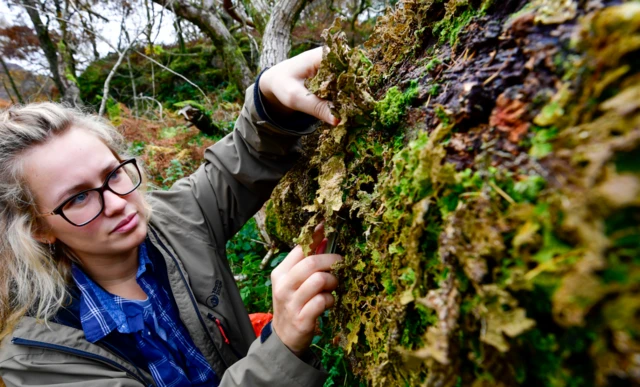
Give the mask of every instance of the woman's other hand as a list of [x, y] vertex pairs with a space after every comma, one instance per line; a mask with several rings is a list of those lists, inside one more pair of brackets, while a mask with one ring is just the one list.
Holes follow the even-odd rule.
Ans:
[[314, 95], [306, 88], [304, 83], [305, 79], [314, 77], [317, 72], [322, 58], [322, 46], [302, 53], [294, 57], [279, 63], [265, 71], [260, 78], [259, 86], [262, 93], [267, 100], [269, 107], [279, 114], [286, 115], [299, 111], [313, 116], [334, 126], [338, 124], [339, 120], [331, 114], [329, 101], [323, 100]]
[[321, 224], [314, 232], [312, 250], [319, 253], [305, 258], [302, 248], [298, 245], [288, 255], [273, 271], [271, 275], [273, 291], [273, 300], [274, 316], [272, 324], [273, 328], [284, 344], [294, 353], [299, 356], [309, 348], [315, 331], [317, 318], [327, 309], [333, 306], [335, 302], [334, 296], [330, 293], [338, 286], [338, 279], [330, 272], [332, 265], [342, 259], [338, 254], [324, 254], [324, 248], [326, 244], [324, 237], [324, 228]]

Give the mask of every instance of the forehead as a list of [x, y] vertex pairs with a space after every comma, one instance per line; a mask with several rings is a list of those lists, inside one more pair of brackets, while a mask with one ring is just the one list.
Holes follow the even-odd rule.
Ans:
[[116, 158], [108, 147], [96, 136], [86, 130], [71, 127], [69, 130], [45, 143], [32, 148], [23, 156], [23, 174], [29, 185], [39, 199], [46, 195], [53, 197], [79, 183], [91, 183], [104, 177], [99, 175], [105, 167], [112, 163], [118, 162]]

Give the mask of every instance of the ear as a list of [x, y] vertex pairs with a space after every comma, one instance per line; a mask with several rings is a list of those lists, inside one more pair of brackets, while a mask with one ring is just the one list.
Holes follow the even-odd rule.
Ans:
[[52, 230], [46, 225], [39, 224], [34, 226], [34, 228], [32, 231], [32, 237], [39, 242], [45, 244], [52, 244], [56, 242], [56, 238], [53, 234]]

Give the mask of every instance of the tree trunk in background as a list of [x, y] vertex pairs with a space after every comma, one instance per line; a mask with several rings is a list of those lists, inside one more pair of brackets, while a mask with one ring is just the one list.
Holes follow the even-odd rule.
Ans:
[[[58, 88], [62, 97], [62, 100], [75, 106], [81, 105], [80, 92], [75, 78], [74, 63], [72, 53], [72, 49], [64, 42], [68, 35], [65, 22], [60, 23], [63, 29], [63, 36], [57, 50], [46, 27], [41, 20], [38, 9], [38, 3], [33, 0], [21, 0], [34, 26], [41, 46], [45, 54], [54, 82]], [[57, 16], [64, 19], [64, 14]], [[60, 56], [58, 56], [58, 50], [60, 50]], [[59, 4], [55, 4], [58, 9]]]
[[[19, 102], [19, 103], [24, 104], [24, 101], [10, 72], [7, 65], [6, 64], [1, 56], [0, 57], [0, 63], [2, 66], [8, 78], [12, 88]], [[10, 93], [7, 92], [11, 98]]]
[[301, 12], [308, 2], [308, 0], [279, 0], [272, 9], [272, 15], [269, 20], [262, 38], [262, 51], [260, 59], [260, 68], [263, 69], [274, 65], [288, 58], [288, 55], [291, 48], [291, 31]]
[[60, 0], [53, 0], [56, 8], [56, 13], [62, 33], [62, 39], [58, 44], [58, 51], [60, 55], [60, 59], [58, 62], [59, 70], [62, 75], [62, 82], [65, 83], [65, 91], [62, 96], [63, 101], [74, 106], [82, 105], [82, 101], [80, 97], [80, 91], [77, 82], [76, 73], [76, 65], [74, 55], [76, 53], [75, 44], [72, 40], [72, 37], [67, 24], [69, 0], [66, 0], [62, 5]]
[[254, 24], [257, 31], [263, 36], [268, 20], [268, 16], [271, 12], [271, 8], [268, 3], [264, 0], [244, 0], [243, 3], [246, 11], [251, 18]]
[[36, 1], [32, 0], [21, 0], [33, 24], [39, 40], [42, 50], [43, 50], [48, 63], [52, 78], [61, 95], [63, 95], [66, 90], [65, 84], [63, 83], [59, 72], [57, 51], [53, 42], [45, 25], [43, 24], [39, 14]]
[[253, 83], [253, 74], [237, 43], [223, 22], [216, 14], [214, 3], [210, 0], [206, 0], [198, 5], [193, 4], [187, 0], [176, 0], [170, 6], [168, 0], [152, 0], [155, 2], [176, 13], [176, 15], [191, 22], [200, 28], [212, 41], [215, 47], [224, 61], [230, 80], [235, 83], [242, 91]]

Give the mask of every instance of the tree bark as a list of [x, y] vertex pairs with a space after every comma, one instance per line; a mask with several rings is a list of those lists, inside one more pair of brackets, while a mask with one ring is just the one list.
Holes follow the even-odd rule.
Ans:
[[[8, 78], [12, 88], [19, 102], [19, 103], [24, 104], [24, 101], [10, 72], [7, 65], [6, 64], [2, 57], [0, 55], [0, 63], [2, 66]], [[8, 93], [10, 97], [11, 97], [9, 93]]]
[[271, 13], [271, 8], [268, 3], [264, 0], [242, 0], [246, 11], [251, 18], [257, 31], [262, 35], [264, 32], [268, 21], [268, 17]]
[[[54, 44], [47, 28], [43, 23], [40, 17], [36, 0], [21, 0], [34, 26], [41, 46], [45, 54], [54, 82], [60, 91], [63, 101], [72, 105], [77, 106], [82, 104], [80, 93], [75, 76], [75, 64], [73, 59], [72, 48], [64, 39], [68, 39], [68, 32], [66, 29], [66, 22], [59, 3], [56, 3], [56, 7], [59, 14], [58, 17], [61, 21], [62, 30], [62, 40], [58, 45], [58, 49]], [[58, 55], [60, 49], [60, 57]]]
[[205, 0], [197, 6], [187, 0], [179, 0], [173, 1], [171, 6], [169, 0], [152, 0], [170, 10], [175, 12], [177, 16], [187, 20], [199, 27], [212, 41], [214, 46], [218, 51], [223, 59], [230, 80], [236, 84], [242, 91], [253, 83], [253, 74], [240, 50], [239, 46], [223, 22], [216, 14], [214, 3], [212, 0]]
[[37, 3], [33, 0], [22, 0], [23, 5], [29, 16], [33, 24], [39, 40], [41, 47], [43, 50], [49, 66], [52, 76], [52, 78], [61, 95], [64, 95], [66, 89], [65, 85], [62, 81], [59, 70], [57, 51], [47, 29], [43, 23], [38, 12]]
[[280, 0], [275, 5], [272, 11], [272, 15], [267, 25], [262, 38], [262, 51], [260, 59], [260, 68], [263, 69], [274, 65], [288, 58], [288, 55], [291, 48], [291, 31], [301, 12], [308, 2], [308, 0]]

